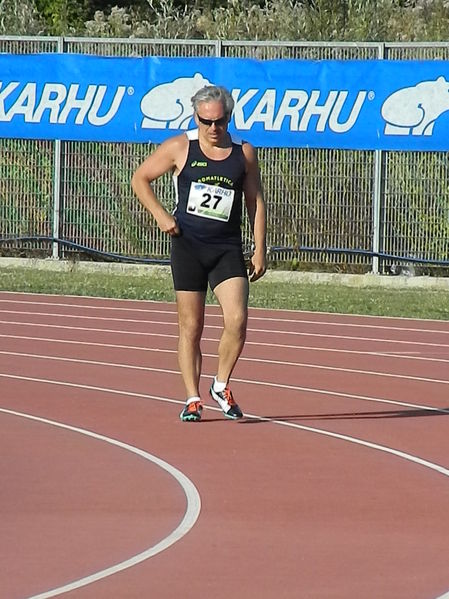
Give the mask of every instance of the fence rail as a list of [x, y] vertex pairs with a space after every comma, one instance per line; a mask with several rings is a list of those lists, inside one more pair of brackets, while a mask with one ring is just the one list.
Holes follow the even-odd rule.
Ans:
[[[270, 259], [274, 261], [293, 261], [308, 269], [328, 269], [364, 272], [386, 272], [394, 263], [407, 261], [438, 263], [447, 268], [449, 257], [449, 165], [447, 152], [404, 152], [261, 148], [259, 154], [268, 212], [268, 244], [273, 249]], [[169, 251], [168, 241], [134, 197], [130, 185], [131, 175], [140, 162], [155, 148], [150, 144], [111, 143], [0, 139], [0, 255], [27, 254], [65, 258], [77, 252], [76, 246], [92, 248], [101, 252], [139, 258], [166, 259]], [[339, 43], [158, 40], [26, 37], [4, 37], [0, 38], [0, 52], [22, 54], [48, 52], [80, 53], [107, 56], [234, 57], [267, 59], [332, 59], [449, 60], [449, 43]], [[167, 176], [157, 182], [157, 192], [162, 202], [170, 209], [174, 199], [171, 179]], [[247, 221], [243, 224], [245, 243], [251, 245]], [[25, 243], [18, 238], [36, 239]]]

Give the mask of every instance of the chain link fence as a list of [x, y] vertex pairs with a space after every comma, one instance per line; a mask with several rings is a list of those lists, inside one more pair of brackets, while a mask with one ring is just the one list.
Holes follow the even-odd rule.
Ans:
[[[431, 261], [449, 261], [449, 166], [447, 153], [362, 151], [291, 148], [260, 148], [259, 155], [268, 213], [268, 245], [273, 249], [270, 259], [272, 266], [282, 264], [307, 270], [335, 270], [343, 272], [389, 272], [397, 263], [403, 264], [406, 257]], [[150, 144], [74, 142], [8, 139], [0, 139], [0, 237], [13, 239], [0, 245], [1, 255], [49, 256], [67, 258], [80, 252], [73, 246], [34, 240], [24, 244], [23, 237], [53, 237], [103, 252], [132, 257], [149, 257], [165, 261], [169, 252], [169, 240], [161, 233], [133, 195], [130, 184], [131, 176], [137, 165], [155, 148]], [[358, 59], [425, 60], [449, 60], [449, 44], [310, 43], [174, 40], [157, 40], [70, 38], [0, 37], [0, 52], [23, 54], [49, 52], [63, 52], [105, 56], [230, 57], [267, 59], [340, 60]], [[175, 205], [171, 177], [167, 176], [155, 183], [158, 197], [170, 209]], [[249, 228], [244, 220], [244, 242], [250, 247]]]

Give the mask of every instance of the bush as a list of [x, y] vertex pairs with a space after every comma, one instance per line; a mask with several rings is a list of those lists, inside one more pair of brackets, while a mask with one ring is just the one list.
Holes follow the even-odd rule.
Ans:
[[45, 26], [36, 8], [34, 0], [0, 0], [0, 35], [37, 35], [45, 33]]
[[183, 2], [172, 0], [130, 0], [110, 9], [94, 11], [94, 7], [105, 3], [86, 0], [75, 3], [65, 0], [0, 0], [0, 34], [29, 35], [41, 34], [72, 35], [95, 37], [124, 37], [177, 39], [278, 40], [297, 41], [443, 41], [449, 38], [449, 0], [313, 0], [229, 0], [225, 3], [221, 2], [198, 0]]

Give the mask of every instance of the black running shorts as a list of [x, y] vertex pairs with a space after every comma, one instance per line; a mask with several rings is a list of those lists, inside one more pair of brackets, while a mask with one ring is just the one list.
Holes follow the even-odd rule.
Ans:
[[171, 268], [175, 291], [197, 291], [206, 292], [208, 283], [212, 290], [222, 281], [235, 277], [241, 277], [248, 278], [242, 250], [239, 246], [216, 247], [212, 244], [196, 244], [182, 237], [172, 237], [171, 256]]

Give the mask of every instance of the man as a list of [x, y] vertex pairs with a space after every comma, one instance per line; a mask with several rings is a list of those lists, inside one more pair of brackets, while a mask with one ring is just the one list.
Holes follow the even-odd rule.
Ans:
[[[239, 419], [242, 413], [229, 388], [229, 379], [244, 345], [247, 325], [248, 277], [242, 252], [241, 229], [242, 193], [244, 197], [255, 245], [249, 268], [250, 281], [258, 280], [266, 271], [266, 215], [256, 151], [251, 144], [233, 139], [227, 130], [234, 104], [233, 98], [225, 88], [216, 86], [205, 86], [192, 97], [195, 122], [198, 128], [166, 140], [139, 167], [132, 177], [132, 187], [143, 206], [152, 214], [161, 230], [171, 236], [171, 266], [177, 305], [179, 326], [178, 359], [187, 397], [186, 404], [180, 415], [182, 421], [197, 421], [201, 420], [202, 404], [199, 390], [202, 360], [200, 345], [204, 322], [206, 290], [209, 283], [221, 307], [224, 325], [218, 349], [218, 368], [209, 392], [228, 418]], [[168, 213], [158, 200], [151, 185], [153, 181], [167, 172], [172, 172], [176, 191], [176, 206], [173, 214]]]

